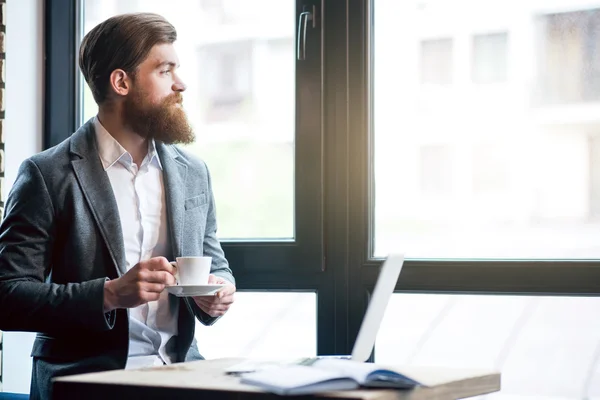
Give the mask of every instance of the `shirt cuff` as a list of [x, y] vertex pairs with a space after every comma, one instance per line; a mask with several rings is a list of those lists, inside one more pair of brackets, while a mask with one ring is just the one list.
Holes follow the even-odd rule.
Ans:
[[[111, 310], [111, 311], [104, 313], [105, 320], [110, 330], [114, 327], [116, 319], [116, 310]], [[107, 277], [106, 276], [105, 281], [106, 282], [111, 280]], [[104, 298], [103, 300], [103, 307], [104, 305]]]
[[116, 310], [113, 310], [104, 314], [105, 316], [106, 321], [110, 328], [111, 329], [113, 328], [115, 323], [116, 317]]

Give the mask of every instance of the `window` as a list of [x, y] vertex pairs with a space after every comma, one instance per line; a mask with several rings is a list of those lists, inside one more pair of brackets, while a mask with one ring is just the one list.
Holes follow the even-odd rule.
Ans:
[[[397, 249], [405, 249], [414, 258], [512, 259], [564, 258], [587, 259], [600, 257], [600, 243], [590, 238], [591, 232], [600, 233], [600, 224], [590, 216], [590, 193], [596, 190], [589, 178], [591, 172], [589, 131], [600, 123], [593, 109], [570, 109], [541, 116], [526, 98], [534, 96], [528, 78], [538, 50], [535, 38], [538, 11], [524, 7], [518, 12], [508, 12], [498, 1], [478, 8], [470, 19], [459, 6], [443, 8], [444, 18], [462, 23], [454, 25], [440, 23], [440, 13], [417, 7], [405, 9], [395, 22], [382, 14], [398, 15], [394, 7], [384, 2], [375, 6], [374, 65], [375, 77], [373, 94], [375, 179], [374, 255], [380, 257]], [[594, 86], [595, 42], [591, 34], [600, 28], [596, 9], [543, 17], [547, 60], [543, 67], [548, 75], [539, 75], [560, 98], [567, 99], [572, 94], [583, 100], [583, 87]], [[475, 83], [501, 82], [507, 78], [508, 37], [520, 46], [514, 49], [519, 56], [509, 58], [517, 80], [486, 97], [479, 86], [473, 87], [470, 76]], [[422, 83], [439, 84], [454, 82], [451, 89], [432, 99], [437, 106], [424, 108], [412, 99], [424, 97], [429, 88], [409, 83], [419, 79]], [[403, 37], [393, 48], [397, 58], [396, 68], [377, 67], [380, 56], [389, 64], [390, 38]], [[518, 17], [520, 21], [529, 21], [527, 26], [485, 35], [475, 34], [488, 24], [491, 30], [511, 26]], [[418, 72], [411, 67], [417, 60], [413, 49], [421, 47], [422, 70]], [[441, 29], [451, 39], [420, 40], [420, 36], [438, 36]], [[393, 173], [385, 165], [398, 164]], [[386, 31], [387, 35], [377, 35], [378, 30]]]
[[[142, 3], [102, 1], [101, 7], [96, 0], [84, 0], [84, 33], [110, 15], [134, 11], [152, 11], [163, 15], [179, 28], [181, 40], [176, 41], [182, 66], [181, 71], [188, 88], [184, 97], [184, 104], [198, 133], [198, 140], [187, 148], [206, 161], [212, 173], [219, 217], [219, 236], [224, 239], [294, 239], [296, 235], [294, 212], [294, 130], [295, 89], [293, 85], [294, 69], [294, 28], [291, 22], [284, 31], [278, 23], [261, 25], [261, 39], [256, 39], [257, 25], [246, 25], [249, 9], [245, 11], [229, 7], [230, 0], [213, 4], [201, 3], [197, 12], [180, 13], [181, 7], [188, 7], [188, 3], [180, 0], [169, 3], [153, 0]], [[221, 6], [229, 24], [221, 29], [210, 30], [197, 24], [197, 18], [209, 18], [205, 13], [213, 12], [216, 6]], [[83, 107], [84, 121], [96, 114], [97, 107], [88, 88], [84, 84]], [[278, 9], [293, 22], [293, 1], [288, 1], [286, 8], [280, 3]], [[93, 5], [92, 20], [85, 17], [88, 3]], [[270, 107], [275, 103], [280, 105], [275, 108]], [[266, 6], [271, 2], [263, 0]]]
[[[268, 38], [258, 34], [239, 37], [229, 32], [231, 42], [249, 44], [236, 49], [233, 63], [244, 64], [251, 59], [247, 75], [233, 68], [223, 72], [234, 99], [251, 98], [250, 102], [234, 100], [207, 119], [209, 93], [197, 90], [193, 106], [203, 133], [197, 151], [207, 160], [213, 174], [226, 253], [234, 269], [240, 291], [259, 292], [316, 293], [316, 329], [318, 354], [349, 354], [382, 260], [389, 252], [406, 252], [407, 260], [397, 287], [397, 297], [410, 305], [391, 306], [374, 357], [404, 355], [413, 349], [395, 338], [411, 336], [411, 344], [428, 341], [426, 326], [448, 304], [484, 305], [491, 315], [504, 306], [518, 308], [521, 297], [499, 297], [495, 294], [550, 295], [597, 295], [600, 291], [598, 195], [595, 135], [599, 129], [595, 104], [594, 30], [596, 4], [582, 11], [566, 0], [550, 11], [543, 3], [472, 2], [467, 13], [462, 2], [359, 0], [353, 2], [296, 1], [294, 13], [270, 12]], [[287, 3], [277, 0], [263, 3], [227, 1], [194, 3], [207, 31], [196, 36], [209, 42], [213, 30], [226, 30], [236, 24], [258, 29], [254, 19], [259, 10]], [[58, 51], [61, 43], [76, 42], [60, 24], [52, 24], [49, 40], [55, 47], [48, 54], [47, 85], [69, 86], [64, 67], [73, 61]], [[46, 142], [71, 121], [63, 110], [73, 110], [76, 102], [58, 97], [55, 90], [46, 90], [48, 109], [46, 113]], [[294, 61], [299, 12], [316, 11], [316, 29], [308, 28], [307, 62]], [[453, 337], [473, 337], [487, 326], [474, 326], [465, 333], [457, 321], [470, 317], [465, 311], [452, 318]], [[201, 43], [191, 52], [188, 72], [201, 82], [196, 66], [212, 43]], [[584, 304], [562, 296], [551, 307], [573, 309]], [[212, 12], [225, 13], [229, 4], [239, 4], [235, 18], [213, 17]], [[550, 311], [538, 314], [540, 325], [557, 326]], [[569, 22], [552, 22], [558, 8], [571, 16]], [[53, 7], [48, 12], [60, 21], [65, 9]], [[546, 367], [527, 354], [520, 362]], [[451, 296], [467, 293], [491, 295], [465, 299]], [[256, 191], [254, 186], [271, 180], [270, 190]], [[432, 350], [421, 360], [441, 361]], [[439, 341], [438, 346], [452, 351], [452, 343]], [[545, 109], [537, 104], [574, 106]], [[312, 300], [301, 300], [304, 310], [312, 307]], [[532, 335], [521, 344], [535, 347]], [[592, 355], [595, 347], [588, 342], [584, 351]], [[580, 320], [572, 326], [590, 327]], [[477, 360], [476, 351], [464, 359]], [[289, 322], [300, 328], [304, 320]]]
[[453, 43], [452, 39], [435, 39], [433, 40], [425, 40], [421, 42], [421, 83], [426, 84], [444, 85], [453, 83]]
[[598, 33], [598, 26], [600, 22], [600, 9], [591, 7], [587, 9], [551, 14], [539, 15], [537, 19], [538, 45], [538, 93], [537, 102], [542, 105], [549, 104], [562, 104], [600, 101], [600, 45]]
[[[372, 168], [363, 183], [369, 195], [363, 204], [371, 204], [371, 215], [361, 221], [366, 230], [362, 267], [360, 275], [365, 281], [376, 275], [375, 259], [396, 251], [406, 252], [408, 258], [404, 271], [421, 277], [401, 276], [379, 332], [374, 357], [376, 362], [416, 365], [444, 365], [497, 368], [502, 371], [502, 392], [489, 395], [485, 399], [590, 398], [598, 395], [597, 325], [593, 321], [597, 297], [505, 296], [513, 290], [529, 294], [576, 293], [597, 295], [599, 287], [586, 285], [588, 273], [600, 279], [600, 241], [588, 239], [600, 233], [598, 222], [598, 133], [596, 71], [597, 2], [585, 10], [572, 11], [573, 2], [558, 2], [563, 13], [548, 15], [544, 4], [522, 3], [515, 8], [499, 1], [478, 2], [466, 13], [459, 2], [400, 4], [381, 1], [373, 4], [372, 96], [371, 111]], [[453, 37], [453, 63], [447, 62], [448, 46], [423, 45], [422, 37]], [[454, 76], [451, 87], [429, 94], [431, 84], [450, 81], [439, 76]], [[445, 70], [427, 74], [413, 67], [426, 59], [437, 61], [422, 64]], [[470, 289], [479, 294], [450, 294]], [[429, 99], [425, 108], [413, 99]], [[549, 106], [547, 112], [531, 104]], [[368, 283], [357, 286], [368, 291]]]
[[[220, 319], [218, 324], [208, 327], [196, 322], [196, 336], [198, 340], [200, 353], [207, 359], [213, 359], [223, 357], [238, 357], [277, 358], [283, 355], [287, 357], [307, 357], [316, 355], [316, 293], [279, 293], [241, 292], [236, 294], [236, 303], [225, 316]], [[250, 321], [249, 315], [255, 315], [260, 308], [260, 323]], [[243, 334], [240, 334], [240, 327], [243, 327]]]
[[509, 177], [505, 160], [510, 151], [507, 146], [500, 142], [493, 143], [478, 143], [473, 146], [473, 162], [471, 167], [473, 176], [473, 190], [475, 194], [501, 195], [507, 189]]
[[224, 22], [227, 18], [227, 14], [225, 10], [225, 1], [221, 0], [200, 0], [200, 8], [203, 14], [210, 18], [211, 20], [216, 21], [220, 23]]
[[600, 218], [600, 137], [596, 134], [594, 134], [589, 136], [589, 144], [590, 152], [589, 156], [590, 182], [589, 181], [590, 189], [589, 207], [590, 219], [597, 220]]
[[439, 145], [432, 146], [430, 145], [421, 147], [420, 160], [420, 173], [421, 189], [424, 195], [447, 195], [451, 194], [453, 186], [453, 156], [451, 146]]
[[[302, 334], [306, 339], [300, 347], [293, 342], [286, 348], [277, 348], [281, 353], [309, 355], [317, 352], [317, 340], [320, 336], [320, 352], [331, 353], [331, 327], [325, 313], [316, 313], [333, 302], [332, 295], [322, 289], [330, 283], [323, 279], [323, 216], [322, 97], [321, 20], [321, 2], [268, 0], [248, 3], [244, 1], [194, 2], [175, 0], [167, 3], [158, 0], [130, 1], [64, 0], [72, 9], [59, 2], [47, 9], [49, 19], [59, 20], [69, 14], [73, 25], [54, 23], [47, 41], [53, 43], [53, 49], [69, 49], [68, 42], [76, 47], [84, 34], [101, 21], [115, 14], [143, 11], [160, 13], [177, 28], [179, 40], [175, 43], [181, 65], [179, 73], [188, 86], [183, 101], [199, 139], [186, 149], [201, 158], [209, 165], [216, 199], [220, 238], [227, 257], [235, 272], [242, 305], [222, 322], [232, 331], [256, 326], [256, 309], [264, 310], [262, 324], [283, 335]], [[79, 85], [80, 91], [48, 90], [45, 144], [50, 146], [64, 140], [76, 127], [96, 114], [97, 107], [73, 60], [66, 61], [73, 69], [58, 67], [66, 62], [59, 59], [62, 53], [53, 51], [49, 63], [57, 67], [47, 69], [48, 85], [53, 87], [60, 82], [71, 87]], [[306, 59], [296, 60], [297, 15], [305, 8], [312, 10], [313, 20], [306, 33]], [[248, 355], [266, 347], [255, 335], [253, 340], [241, 341], [234, 347]], [[290, 319], [284, 316], [292, 311], [302, 325], [288, 328]], [[221, 331], [198, 329], [198, 336], [209, 338]], [[207, 356], [222, 356], [224, 349], [213, 348], [205, 352]], [[265, 8], [275, 12], [278, 18], [263, 20]], [[77, 7], [81, 10], [80, 33], [73, 28], [79, 17]], [[223, 14], [217, 25], [212, 19], [214, 11]], [[65, 110], [75, 117], [65, 116]]]
[[599, 298], [515, 296], [491, 296], [424, 294], [394, 294], [378, 334], [375, 361], [383, 364], [396, 363], [403, 365], [435, 365], [453, 367], [490, 369], [502, 371], [502, 388], [500, 392], [479, 397], [489, 399], [576, 399], [593, 398], [599, 395], [598, 356], [596, 351], [600, 329], [600, 325], [592, 316], [599, 305]]
[[253, 112], [253, 75], [252, 60], [254, 46], [251, 40], [241, 42], [230, 42], [225, 44], [209, 45], [200, 49], [199, 74], [201, 82], [199, 86], [200, 98], [200, 103], [204, 105], [204, 120], [208, 123], [231, 120], [250, 120]]
[[499, 34], [476, 35], [473, 38], [472, 81], [478, 84], [506, 82], [507, 76], [507, 55], [508, 35], [505, 33], [497, 33]]
[[275, 12], [280, 13], [286, 8], [285, 1], [283, 5], [279, 4], [274, 0], [264, 0], [257, 5], [240, 0], [199, 0], [200, 8], [203, 15], [202, 17], [207, 23], [218, 25], [229, 25], [227, 24], [237, 25], [259, 23], [262, 14], [266, 8]]

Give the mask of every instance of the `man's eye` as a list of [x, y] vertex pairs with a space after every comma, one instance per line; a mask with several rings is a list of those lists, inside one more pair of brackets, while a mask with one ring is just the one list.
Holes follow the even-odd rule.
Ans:
[[165, 74], [169, 74], [172, 72], [169, 70], [164, 70], [162, 71], [161, 72], [161, 73]]

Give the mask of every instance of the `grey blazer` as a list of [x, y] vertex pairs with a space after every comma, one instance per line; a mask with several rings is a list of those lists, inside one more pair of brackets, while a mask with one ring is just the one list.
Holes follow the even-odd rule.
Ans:
[[[119, 213], [108, 176], [103, 169], [98, 153], [93, 124], [90, 120], [64, 142], [32, 157], [22, 163], [15, 183], [7, 199], [4, 218], [0, 226], [0, 330], [29, 331], [38, 332], [32, 351], [33, 362], [31, 399], [46, 399], [51, 397], [51, 378], [62, 375], [124, 368], [128, 352], [128, 310], [120, 309], [107, 314], [103, 313], [103, 286], [107, 278], [114, 279], [125, 273], [125, 255]], [[174, 146], [155, 143], [163, 168], [171, 249], [169, 257], [205, 255], [212, 256], [212, 273], [235, 283], [232, 274], [216, 236], [215, 208], [208, 170], [203, 162], [186, 154]], [[202, 358], [195, 347], [194, 336], [195, 317], [205, 324], [212, 324], [215, 320], [202, 312], [190, 298], [180, 298], [177, 344], [178, 361]]]

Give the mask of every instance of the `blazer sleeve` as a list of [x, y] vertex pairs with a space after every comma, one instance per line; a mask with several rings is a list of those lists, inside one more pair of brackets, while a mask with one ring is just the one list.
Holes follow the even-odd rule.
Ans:
[[[208, 207], [206, 224], [203, 247], [204, 255], [212, 257], [211, 273], [228, 281], [235, 285], [235, 279], [227, 261], [217, 236], [217, 230], [216, 213], [214, 197], [212, 189], [210, 174], [205, 163], [208, 179]], [[189, 302], [193, 304], [193, 308], [197, 318], [205, 325], [212, 325], [218, 318], [212, 317], [200, 310], [194, 302]]]
[[57, 222], [55, 211], [49, 191], [39, 168], [33, 160], [29, 159], [21, 165], [17, 178], [7, 200], [4, 219], [0, 225], [0, 329], [52, 333], [59, 330], [71, 329], [94, 330], [99, 331], [112, 329], [115, 319], [103, 312], [104, 278], [83, 282], [60, 284], [51, 283], [48, 279], [51, 273], [53, 249], [57, 235]]

